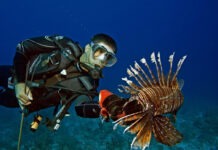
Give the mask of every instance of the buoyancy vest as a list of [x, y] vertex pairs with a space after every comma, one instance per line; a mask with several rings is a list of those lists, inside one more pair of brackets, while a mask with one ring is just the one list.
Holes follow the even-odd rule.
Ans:
[[53, 88], [61, 88], [65, 90], [70, 92], [82, 94], [95, 96], [97, 95], [96, 90], [98, 86], [99, 79], [93, 79], [90, 75], [90, 74], [86, 72], [81, 70], [80, 65], [79, 58], [82, 54], [83, 53], [83, 49], [79, 46], [79, 44], [75, 42], [71, 42], [70, 46], [72, 47], [68, 48], [63, 47], [59, 41], [58, 36], [55, 36], [51, 38], [56, 45], [59, 49], [60, 50], [56, 50], [49, 53], [43, 53], [37, 56], [36, 58], [31, 61], [28, 67], [27, 72], [27, 83], [29, 87], [39, 87], [43, 86]]
[[71, 65], [76, 65], [78, 62], [79, 57], [82, 55], [83, 51], [83, 50], [78, 43], [72, 41], [70, 45], [71, 48], [66, 48], [61, 46], [61, 42], [60, 44], [59, 41], [58, 36], [53, 36], [55, 37], [51, 37], [51, 41], [52, 39], [53, 41], [59, 49], [60, 50], [56, 50], [49, 53], [42, 53], [34, 58], [35, 59], [30, 60], [28, 67], [28, 79], [36, 79], [47, 78], [52, 76], [57, 73], [61, 72], [62, 70], [67, 68]]
[[[74, 46], [71, 50], [61, 47], [57, 40], [56, 42], [60, 49], [59, 51], [52, 52], [38, 56], [39, 61], [37, 62], [36, 58], [30, 66], [28, 81], [28, 86], [33, 88], [33, 91], [35, 88], [37, 94], [40, 99], [41, 95], [41, 92], [37, 92], [42, 87], [51, 88], [57, 91], [63, 90], [64, 94], [69, 93], [69, 94], [62, 96], [59, 91], [57, 97], [51, 99], [57, 99], [63, 100], [63, 98], [67, 98], [64, 105], [62, 107], [66, 105], [69, 107], [75, 98], [81, 95], [86, 95], [92, 98], [98, 95], [97, 90], [99, 79], [93, 79], [88, 73], [81, 70], [79, 66], [80, 61], [79, 63], [78, 59], [81, 55], [83, 51], [78, 44], [74, 43], [73, 42]], [[30, 106], [29, 111], [32, 112], [41, 109], [36, 106]], [[61, 112], [61, 117], [56, 117], [60, 119], [63, 117], [64, 112]], [[54, 104], [57, 104], [57, 101], [54, 101]], [[68, 109], [69, 108], [65, 108], [64, 111]], [[48, 101], [49, 103], [52, 102]], [[50, 97], [47, 98], [50, 99]]]

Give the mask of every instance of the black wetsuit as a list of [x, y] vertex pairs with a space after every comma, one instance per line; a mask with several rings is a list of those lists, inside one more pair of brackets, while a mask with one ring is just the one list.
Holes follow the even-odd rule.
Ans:
[[[66, 37], [60, 36], [45, 36], [41, 37], [38, 37], [25, 40], [19, 43], [17, 47], [16, 53], [14, 57], [14, 63], [13, 68], [14, 72], [14, 78], [16, 78], [17, 82], [25, 82], [31, 78], [33, 81], [41, 79], [46, 82], [50, 78], [54, 77], [56, 75], [60, 75], [60, 72], [66, 69], [66, 68], [70, 68], [71, 72], [70, 71], [71, 76], [69, 77], [64, 75], [60, 82], [54, 84], [54, 86], [60, 86], [64, 88], [62, 89], [49, 87], [45, 86], [35, 87], [30, 88], [33, 95], [33, 100], [31, 105], [26, 106], [30, 113], [45, 108], [52, 106], [56, 106], [64, 100], [66, 100], [70, 97], [74, 96], [73, 99], [75, 99], [79, 96], [84, 94], [91, 100], [95, 95], [97, 90], [99, 79], [94, 79], [86, 72], [81, 69], [78, 60], [78, 58], [82, 55], [83, 51], [77, 43]], [[0, 93], [0, 105], [8, 107], [19, 107], [17, 100], [15, 96], [14, 90], [7, 88], [7, 78], [11, 75], [9, 70], [13, 67], [8, 66], [0, 66], [0, 86], [5, 87], [3, 88], [7, 89]], [[49, 71], [42, 71], [40, 74], [40, 67], [38, 68], [32, 69], [37, 64], [35, 60], [39, 58], [39, 55], [42, 55], [40, 58], [47, 60], [51, 61], [50, 64], [42, 69], [41, 70], [45, 69], [47, 67]], [[53, 39], [58, 39], [58, 43], [62, 46], [61, 47], [68, 50], [69, 54], [72, 55], [71, 60], [64, 55], [60, 50], [61, 48], [55, 43]], [[31, 74], [31, 77], [26, 75]], [[74, 50], [76, 46], [77, 50]], [[58, 65], [54, 67], [52, 65]], [[31, 72], [31, 69], [35, 70]], [[56, 53], [58, 55], [56, 58]], [[49, 59], [46, 57], [49, 56]], [[52, 53], [50, 57], [49, 55]], [[40, 63], [40, 65], [44, 63]]]
[[17, 100], [15, 96], [14, 90], [8, 88], [8, 78], [12, 76], [11, 75], [12, 66], [8, 66], [10, 65], [6, 66], [0, 66], [0, 105], [2, 105], [8, 107], [19, 107]]

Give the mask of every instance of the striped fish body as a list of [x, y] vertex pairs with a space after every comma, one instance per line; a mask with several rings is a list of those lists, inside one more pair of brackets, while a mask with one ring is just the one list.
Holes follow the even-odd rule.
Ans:
[[[126, 77], [121, 79], [127, 83], [127, 86], [123, 85], [120, 85], [122, 89], [118, 89], [120, 92], [127, 93], [131, 95], [128, 102], [123, 106], [123, 109], [125, 116], [115, 121], [115, 127], [119, 125], [127, 127], [123, 132], [129, 132], [136, 135], [131, 144], [131, 148], [139, 148], [144, 150], [149, 146], [152, 134], [158, 142], [171, 146], [181, 142], [182, 136], [176, 129], [172, 123], [172, 121], [169, 116], [173, 115], [175, 118], [176, 113], [183, 103], [184, 99], [181, 90], [183, 83], [178, 82], [177, 77], [179, 71], [183, 63], [186, 58], [186, 56], [180, 59], [177, 65], [177, 69], [173, 75], [172, 70], [174, 53], [169, 57], [170, 67], [168, 74], [165, 76], [163, 71], [159, 52], [157, 61], [156, 58], [155, 53], [151, 53], [151, 61], [155, 64], [156, 68], [157, 75], [155, 76], [149, 66], [145, 58], [142, 58], [141, 61], [147, 68], [147, 72], [143, 70], [141, 66], [135, 61], [134, 67], [130, 66], [130, 69], [127, 69], [127, 74], [136, 81], [136, 85], [132, 80], [130, 80]], [[134, 107], [129, 105], [134, 105], [138, 108], [136, 112], [131, 111], [128, 109]]]
[[[180, 90], [181, 89], [173, 89], [169, 87], [163, 86], [164, 87], [157, 86], [153, 86], [155, 87], [151, 87], [143, 88], [138, 94], [138, 95], [143, 104], [146, 108], [144, 109], [153, 109], [153, 116], [161, 115], [163, 114], [176, 112], [180, 107], [183, 103], [183, 96]], [[150, 107], [152, 108], [147, 108]]]

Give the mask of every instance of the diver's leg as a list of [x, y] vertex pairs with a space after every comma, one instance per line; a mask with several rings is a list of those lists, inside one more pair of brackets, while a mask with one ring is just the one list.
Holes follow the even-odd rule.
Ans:
[[11, 108], [15, 107], [19, 107], [19, 105], [16, 97], [13, 90], [7, 88], [6, 90], [4, 87], [0, 87], [0, 105], [7, 107], [13, 107]]
[[58, 93], [58, 91], [51, 91], [49, 92], [45, 95], [44, 96], [36, 97], [32, 96], [35, 98], [33, 99], [35, 100], [31, 101], [31, 104], [27, 106], [26, 105], [27, 111], [28, 114], [34, 112], [47, 108], [56, 106], [60, 104], [60, 97]]
[[3, 65], [5, 66], [0, 65], [0, 86], [7, 87], [8, 85], [8, 78], [11, 76], [12, 72], [11, 74], [12, 67], [12, 66], [7, 65], [9, 66]]
[[12, 66], [7, 65], [7, 67], [5, 64], [4, 66], [0, 66], [0, 105], [2, 105], [6, 107], [19, 107], [19, 105], [17, 99], [15, 95], [14, 90], [7, 88], [8, 84], [8, 79], [11, 75], [11, 72]]
[[6, 89], [4, 87], [0, 86], [0, 94], [4, 92], [5, 92]]

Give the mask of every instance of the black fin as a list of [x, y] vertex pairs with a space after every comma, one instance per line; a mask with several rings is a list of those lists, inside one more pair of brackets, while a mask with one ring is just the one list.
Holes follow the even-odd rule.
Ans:
[[154, 135], [154, 136], [158, 142], [159, 141], [161, 143], [171, 146], [176, 144], [180, 142], [181, 142], [182, 138], [183, 138], [181, 134], [176, 130], [172, 123], [171, 123], [169, 118], [162, 116], [158, 116], [154, 117], [153, 131]]

